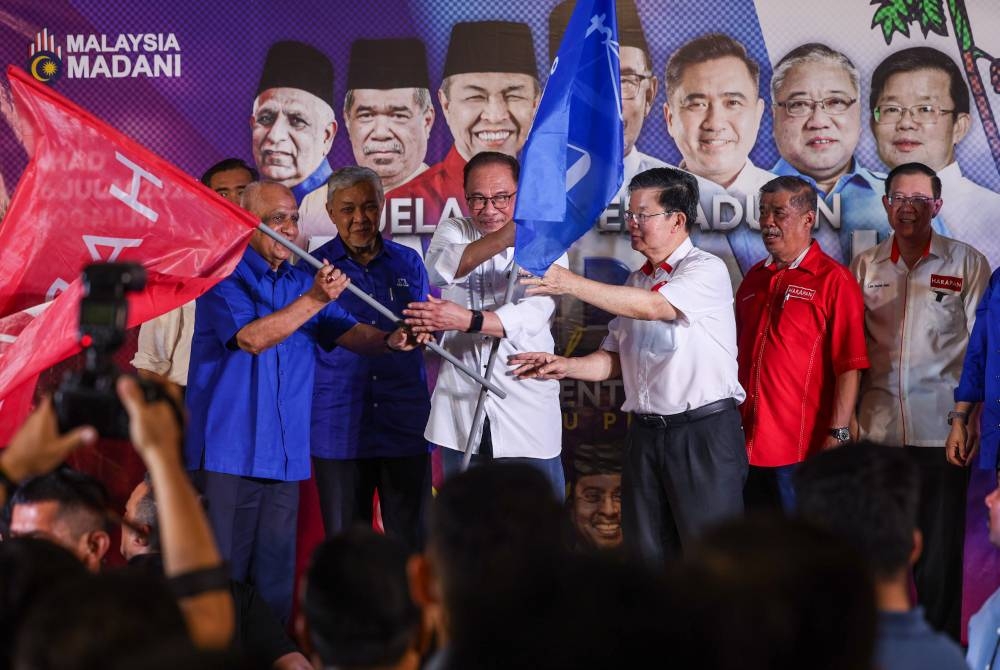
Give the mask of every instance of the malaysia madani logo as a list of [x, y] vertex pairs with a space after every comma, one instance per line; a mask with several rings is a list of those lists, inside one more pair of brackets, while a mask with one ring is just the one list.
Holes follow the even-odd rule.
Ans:
[[49, 34], [47, 29], [43, 29], [42, 32], [37, 33], [34, 41], [29, 48], [29, 59], [28, 68], [31, 75], [37, 80], [44, 83], [51, 84], [63, 74], [62, 48], [56, 45], [56, 38]]

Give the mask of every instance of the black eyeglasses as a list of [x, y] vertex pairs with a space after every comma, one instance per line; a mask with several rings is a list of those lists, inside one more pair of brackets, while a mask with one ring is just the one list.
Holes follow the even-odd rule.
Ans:
[[474, 210], [479, 210], [485, 208], [487, 202], [491, 203], [495, 209], [500, 210], [506, 209], [516, 193], [516, 191], [509, 193], [503, 193], [488, 197], [480, 195], [467, 195], [466, 200], [469, 206]]

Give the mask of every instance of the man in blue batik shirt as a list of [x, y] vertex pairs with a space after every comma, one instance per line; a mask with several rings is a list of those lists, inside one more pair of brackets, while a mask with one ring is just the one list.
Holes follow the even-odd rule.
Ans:
[[[372, 496], [377, 489], [384, 529], [404, 542], [412, 552], [421, 550], [423, 521], [431, 491], [430, 446], [423, 433], [431, 407], [422, 351], [394, 352], [368, 358], [340, 348], [327, 352], [318, 347], [311, 439], [311, 447], [326, 536], [338, 534], [357, 522], [372, 524]], [[347, 167], [334, 172], [327, 184], [328, 198], [327, 211], [339, 235], [315, 251], [315, 257], [329, 261], [344, 272], [354, 284], [399, 315], [409, 302], [425, 300], [429, 292], [428, 277], [420, 256], [410, 248], [382, 238], [378, 229], [384, 198], [381, 180], [373, 170], [362, 167]], [[343, 294], [336, 302], [361, 322], [391, 330], [393, 323], [352, 294]]]
[[[282, 622], [289, 617], [293, 586], [299, 480], [309, 479], [309, 425], [315, 361], [314, 343], [318, 341], [328, 347], [341, 346], [373, 356], [389, 349], [412, 349], [412, 342], [401, 328], [388, 334], [367, 324], [361, 324], [331, 301], [337, 298], [350, 280], [328, 264], [315, 275], [289, 264], [290, 251], [262, 232], [254, 232], [244, 256], [232, 274], [197, 300], [186, 400], [190, 418], [184, 458], [207, 501], [209, 517], [221, 552], [230, 565], [233, 579], [253, 584]], [[277, 183], [252, 183], [245, 190], [241, 205], [290, 241], [298, 234], [298, 209], [290, 189]]]
[[781, 158], [772, 169], [775, 174], [798, 176], [811, 183], [820, 194], [818, 226], [813, 235], [826, 253], [845, 265], [857, 254], [887, 238], [891, 231], [887, 224], [881, 197], [884, 191], [884, 180], [859, 164], [854, 155], [861, 129], [858, 70], [847, 56], [822, 44], [812, 43], [799, 46], [783, 57], [774, 68], [771, 84], [774, 138]]

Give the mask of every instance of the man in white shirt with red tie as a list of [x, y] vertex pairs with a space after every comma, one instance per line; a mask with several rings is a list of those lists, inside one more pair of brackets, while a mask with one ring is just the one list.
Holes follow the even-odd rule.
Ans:
[[742, 492], [748, 467], [738, 406], [745, 396], [737, 377], [736, 334], [730, 278], [723, 260], [694, 247], [688, 235], [697, 218], [698, 186], [695, 176], [674, 168], [657, 168], [637, 174], [629, 185], [630, 203], [625, 215], [630, 227], [632, 245], [648, 262], [631, 274], [625, 286], [613, 286], [583, 278], [553, 264], [544, 277], [525, 280], [532, 295], [570, 295], [618, 316], [609, 325], [609, 334], [598, 350], [584, 357], [568, 358], [542, 352], [517, 354], [509, 359], [517, 376], [547, 379], [569, 378], [596, 381], [622, 376], [626, 398], [622, 410], [632, 413], [623, 467], [622, 490], [623, 539], [626, 549], [655, 567], [676, 556], [707, 526], [743, 512]]

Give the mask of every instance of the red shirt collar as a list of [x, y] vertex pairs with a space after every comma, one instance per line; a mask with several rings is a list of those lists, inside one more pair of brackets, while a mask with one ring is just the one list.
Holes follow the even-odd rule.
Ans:
[[665, 261], [660, 262], [656, 267], [651, 262], [647, 260], [645, 264], [641, 267], [641, 271], [647, 276], [652, 276], [655, 272], [657, 268], [662, 269], [668, 273], [672, 273], [673, 269], [671, 265]]
[[[890, 255], [890, 259], [893, 263], [897, 263], [901, 256], [896, 237], [893, 234]], [[929, 257], [931, 245], [931, 240], [933, 237], [933, 232], [928, 240], [927, 244], [921, 255], [921, 258]]]

